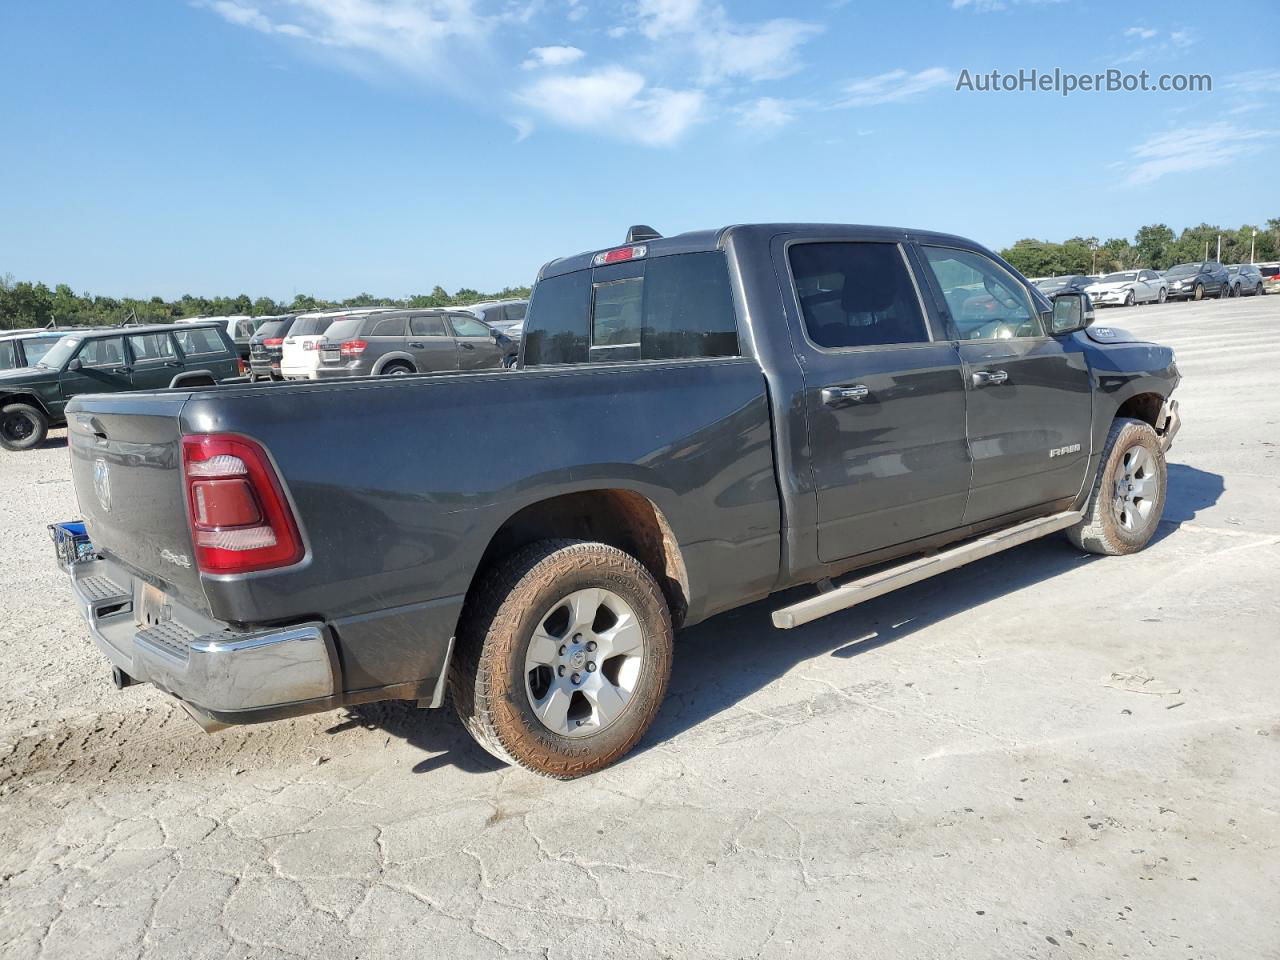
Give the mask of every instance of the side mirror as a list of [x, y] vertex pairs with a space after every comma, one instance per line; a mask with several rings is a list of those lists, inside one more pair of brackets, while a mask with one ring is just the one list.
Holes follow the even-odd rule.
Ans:
[[81, 360], [77, 358], [70, 361], [67, 368], [70, 371], [79, 371], [83, 368], [83, 364]]
[[1055, 335], [1065, 334], [1086, 328], [1094, 321], [1093, 306], [1087, 294], [1071, 292], [1066, 292], [1053, 297], [1053, 310], [1051, 320], [1051, 333]]

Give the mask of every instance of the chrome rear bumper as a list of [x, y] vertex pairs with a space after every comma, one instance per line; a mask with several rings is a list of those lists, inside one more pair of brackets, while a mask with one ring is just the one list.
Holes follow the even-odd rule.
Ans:
[[327, 709], [338, 692], [336, 660], [327, 628], [321, 623], [307, 623], [257, 632], [238, 632], [164, 596], [151, 622], [140, 622], [145, 583], [107, 559], [72, 564], [69, 571], [72, 589], [97, 646], [113, 665], [135, 681], [150, 682], [178, 699], [207, 730], [226, 723], [248, 722]]

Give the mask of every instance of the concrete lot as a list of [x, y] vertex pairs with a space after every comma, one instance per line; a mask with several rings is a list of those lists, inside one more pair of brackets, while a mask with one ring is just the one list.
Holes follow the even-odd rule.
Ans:
[[606, 773], [565, 785], [497, 766], [461, 732], [450, 714], [385, 705], [207, 736], [150, 687], [116, 692], [80, 624], [51, 556], [43, 525], [77, 515], [61, 437], [31, 455], [0, 454], [0, 957], [185, 957], [1221, 957], [1280, 957], [1280, 297], [1105, 311], [1099, 319], [1175, 345], [1182, 371], [1183, 430], [1171, 455], [1167, 518], [1151, 548], [1133, 558], [1093, 559], [1052, 537], [789, 633], [771, 629], [767, 602], [715, 619], [680, 636], [670, 698], [640, 751]]

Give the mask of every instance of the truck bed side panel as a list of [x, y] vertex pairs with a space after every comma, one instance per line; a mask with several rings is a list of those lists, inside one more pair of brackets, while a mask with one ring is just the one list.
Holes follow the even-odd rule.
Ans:
[[[596, 489], [628, 489], [647, 496], [663, 512], [684, 552], [690, 583], [690, 618], [766, 593], [778, 575], [779, 514], [765, 383], [758, 365], [748, 358], [665, 363], [583, 366], [502, 373], [375, 379], [281, 387], [234, 388], [195, 394], [182, 412], [183, 433], [234, 431], [261, 440], [279, 466], [308, 541], [309, 560], [294, 569], [235, 578], [202, 578], [215, 617], [245, 623], [321, 618], [338, 624], [348, 689], [417, 680], [389, 637], [405, 633], [380, 629], [382, 617], [414, 622], [436, 644], [446, 625], [450, 631], [481, 556], [495, 532], [519, 509], [559, 494]], [[351, 621], [350, 639], [343, 634], [342, 621]]]

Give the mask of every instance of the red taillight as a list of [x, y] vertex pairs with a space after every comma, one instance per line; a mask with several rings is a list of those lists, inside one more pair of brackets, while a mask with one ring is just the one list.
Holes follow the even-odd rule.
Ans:
[[238, 358], [237, 363], [238, 373], [243, 376], [249, 372], [249, 364], [242, 358]]
[[647, 247], [643, 245], [633, 245], [596, 254], [592, 261], [595, 266], [600, 266], [642, 258], [647, 254]]
[[305, 556], [300, 533], [277, 476], [264, 450], [254, 441], [235, 435], [189, 435], [182, 439], [183, 473], [197, 564], [202, 572], [213, 574], [242, 573], [292, 565]]
[[367, 349], [368, 345], [366, 341], [357, 339], [342, 342], [340, 346], [340, 352], [342, 356], [347, 357], [359, 356]]
[[270, 338], [262, 340], [262, 345], [268, 347], [280, 347], [283, 343], [283, 338]]

